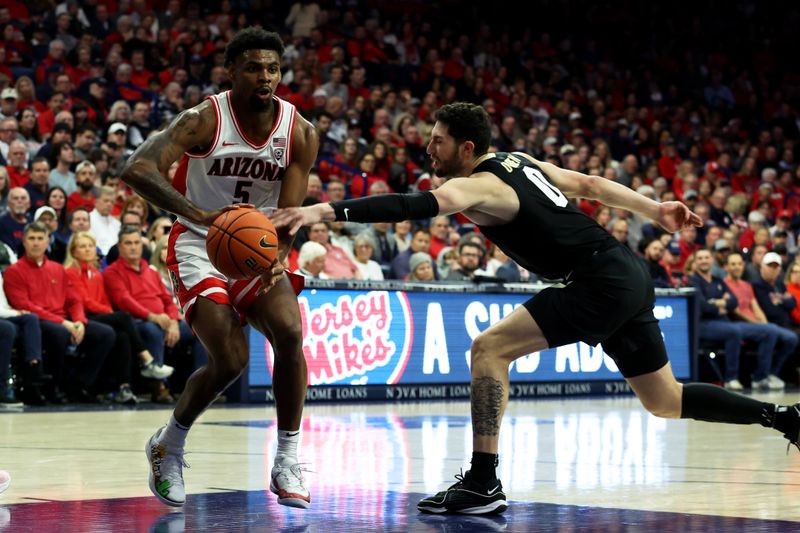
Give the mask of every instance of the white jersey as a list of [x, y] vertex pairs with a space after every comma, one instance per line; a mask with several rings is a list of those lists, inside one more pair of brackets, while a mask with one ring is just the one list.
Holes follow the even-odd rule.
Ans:
[[[295, 106], [277, 97], [272, 97], [277, 105], [277, 117], [272, 130], [264, 143], [259, 145], [248, 138], [234, 112], [231, 100], [231, 90], [210, 97], [217, 117], [217, 128], [209, 149], [201, 154], [186, 152], [180, 162], [172, 183], [174, 187], [199, 208], [210, 211], [235, 203], [250, 203], [268, 214], [277, 207], [283, 176], [292, 156], [292, 137], [296, 114]], [[179, 216], [178, 221], [191, 230], [205, 237], [208, 227], [195, 224]]]

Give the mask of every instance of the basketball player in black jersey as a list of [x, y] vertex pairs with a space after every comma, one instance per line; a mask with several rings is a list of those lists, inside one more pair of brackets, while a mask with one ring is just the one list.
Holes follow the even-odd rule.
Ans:
[[476, 224], [487, 237], [522, 266], [549, 279], [563, 278], [566, 287], [545, 289], [474, 339], [471, 349], [471, 409], [473, 428], [472, 467], [450, 488], [420, 502], [417, 507], [423, 512], [480, 514], [499, 513], [507, 508], [506, 498], [496, 474], [499, 429], [508, 397], [510, 363], [522, 355], [579, 341], [604, 347], [646, 409], [656, 416], [742, 424], [760, 424], [780, 430], [791, 443], [797, 445], [800, 422], [799, 406], [778, 406], [739, 395], [710, 384], [680, 384], [673, 375], [653, 309], [655, 299], [652, 281], [643, 263], [567, 199], [579, 197], [597, 200], [610, 206], [631, 210], [654, 220], [670, 232], [701, 224], [701, 219], [680, 202], [657, 203], [615, 182], [563, 169], [521, 153], [488, 153], [491, 127], [488, 115], [481, 107], [465, 103], [445, 104], [438, 112], [427, 150], [437, 175], [449, 179], [433, 192], [381, 196], [281, 210], [272, 215], [274, 224], [297, 231], [300, 226], [323, 220], [342, 220], [368, 222], [422, 219], [461, 212]]

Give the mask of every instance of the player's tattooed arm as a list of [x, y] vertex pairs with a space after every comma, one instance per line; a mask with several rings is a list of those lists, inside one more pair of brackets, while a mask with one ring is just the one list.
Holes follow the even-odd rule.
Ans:
[[478, 436], [498, 436], [501, 418], [501, 412], [506, 392], [502, 383], [498, 380], [487, 376], [473, 379], [471, 386], [471, 414], [474, 434]]
[[206, 223], [213, 215], [200, 209], [174, 188], [167, 177], [171, 165], [180, 159], [185, 152], [195, 148], [207, 148], [212, 141], [215, 132], [216, 116], [211, 103], [207, 101], [194, 108], [185, 111], [178, 115], [168, 127], [145, 140], [129, 159], [120, 178], [131, 186], [137, 193], [148, 201], [168, 211], [197, 223]]

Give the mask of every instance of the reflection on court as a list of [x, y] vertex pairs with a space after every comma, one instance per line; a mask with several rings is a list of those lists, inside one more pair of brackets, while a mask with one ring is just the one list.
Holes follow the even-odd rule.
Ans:
[[[0, 414], [0, 466], [12, 472], [12, 487], [0, 497], [0, 525], [11, 531], [30, 526], [38, 531], [51, 515], [55, 530], [149, 530], [157, 522], [183, 523], [187, 529], [205, 529], [224, 522], [228, 531], [269, 524], [268, 530], [317, 531], [361, 530], [482, 531], [523, 531], [615, 527], [620, 520], [665, 530], [757, 529], [786, 531], [800, 525], [794, 494], [800, 486], [800, 453], [785, 454], [785, 442], [777, 433], [750, 426], [727, 426], [658, 419], [646, 413], [633, 398], [510, 402], [501, 432], [499, 474], [512, 505], [505, 517], [488, 523], [468, 517], [442, 518], [419, 516], [414, 505], [423, 496], [440, 490], [455, 481], [453, 476], [469, 466], [471, 428], [468, 403], [309, 405], [303, 428], [300, 459], [308, 464], [313, 507], [308, 513], [278, 506], [269, 492], [267, 474], [276, 446], [272, 410], [262, 407], [216, 408], [206, 412], [188, 439], [187, 504], [178, 519], [148, 494], [143, 442], [168, 417], [168, 411], [29, 412]], [[779, 395], [769, 401], [794, 401]], [[139, 517], [132, 523], [125, 513], [134, 513]]]

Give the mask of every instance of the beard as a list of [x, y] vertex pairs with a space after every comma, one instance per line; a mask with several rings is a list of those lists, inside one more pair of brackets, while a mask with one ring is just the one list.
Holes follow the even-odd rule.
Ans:
[[79, 189], [83, 192], [87, 193], [93, 190], [94, 186], [94, 184], [90, 181], [86, 181], [88, 182], [81, 182], [77, 184]]
[[272, 106], [272, 100], [262, 101], [257, 95], [253, 95], [249, 100], [250, 105], [253, 111], [260, 112], [264, 112], [270, 110]]
[[449, 178], [460, 176], [463, 174], [460, 165], [460, 163], [456, 157], [448, 160], [439, 159], [439, 167], [434, 170], [436, 177]]

